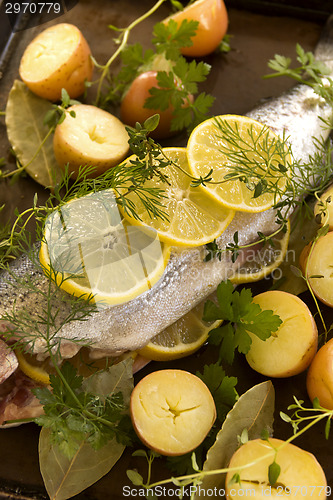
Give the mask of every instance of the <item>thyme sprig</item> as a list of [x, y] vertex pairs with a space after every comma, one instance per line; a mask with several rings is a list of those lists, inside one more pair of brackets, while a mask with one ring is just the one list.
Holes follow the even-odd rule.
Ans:
[[[134, 485], [146, 488], [146, 499], [154, 499], [154, 488], [169, 484], [173, 484], [179, 488], [179, 499], [183, 498], [187, 487], [192, 486], [190, 490], [190, 498], [193, 500], [197, 494], [197, 490], [196, 486], [200, 484], [205, 477], [224, 474], [230, 472], [234, 472], [230, 484], [241, 484], [240, 472], [254, 465], [264, 461], [271, 457], [271, 453], [267, 453], [242, 466], [232, 468], [228, 467], [211, 470], [203, 470], [198, 467], [194, 451], [192, 454], [192, 463], [193, 473], [169, 478], [161, 481], [151, 482], [152, 470], [152, 466], [154, 459], [160, 456], [153, 452], [146, 452], [143, 450], [138, 450], [134, 455], [145, 457], [148, 464], [148, 469], [147, 482], [136, 470], [128, 470], [127, 475]], [[267, 477], [268, 483], [272, 486], [276, 485], [281, 472], [281, 467], [278, 461], [280, 451], [315, 425], [326, 419], [325, 430], [325, 436], [328, 440], [333, 415], [333, 411], [320, 406], [317, 398], [313, 402], [313, 408], [308, 408], [303, 406], [304, 401], [298, 399], [294, 396], [295, 403], [289, 406], [287, 410], [295, 410], [291, 417], [284, 412], [280, 412], [280, 416], [285, 422], [289, 423], [293, 426], [294, 432], [290, 437], [277, 446], [274, 445], [266, 431], [263, 431], [261, 438], [269, 444], [274, 452], [274, 458], [267, 470]], [[241, 437], [241, 444], [245, 444], [248, 438], [244, 432]], [[330, 493], [330, 487], [328, 486], [326, 491]], [[305, 424], [301, 429], [300, 424]]]
[[[311, 427], [321, 421], [326, 419], [325, 430], [325, 438], [328, 439], [331, 426], [331, 420], [333, 416], [333, 410], [322, 407], [319, 402], [318, 398], [313, 399], [313, 408], [304, 407], [304, 400], [299, 400], [294, 396], [294, 403], [288, 406], [287, 410], [294, 410], [294, 413], [290, 416], [284, 412], [280, 411], [280, 417], [286, 422], [292, 425], [294, 432], [294, 436], [298, 436], [306, 432]], [[305, 426], [300, 429], [300, 424], [306, 424]]]

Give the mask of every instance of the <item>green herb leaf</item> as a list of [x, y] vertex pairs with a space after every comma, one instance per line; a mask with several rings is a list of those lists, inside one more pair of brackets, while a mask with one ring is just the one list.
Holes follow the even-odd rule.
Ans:
[[159, 87], [153, 87], [150, 91], [150, 95], [145, 102], [145, 106], [149, 109], [154, 109], [164, 111], [171, 105], [174, 109], [171, 125], [171, 130], [176, 131], [186, 128], [189, 132], [200, 122], [207, 118], [207, 114], [214, 101], [212, 96], [202, 93], [193, 101], [192, 96], [198, 92], [198, 83], [204, 81], [210, 71], [210, 67], [207, 63], [192, 61], [189, 64], [184, 57], [179, 56], [171, 70], [173, 71], [158, 71], [157, 76], [157, 80]]
[[[234, 285], [228, 280], [222, 283], [217, 287], [217, 291], [218, 305], [216, 305], [210, 301], [206, 301], [204, 308], [204, 313], [203, 317], [204, 321], [215, 321], [219, 319], [223, 320], [232, 321], [234, 320], [233, 310], [232, 303], [232, 299], [234, 291]], [[216, 306], [213, 310], [212, 304]]]
[[243, 288], [240, 293], [234, 289], [232, 283], [228, 281], [220, 284], [217, 289], [218, 305], [210, 301], [205, 302], [203, 320], [210, 321], [223, 320], [229, 322], [214, 330], [209, 333], [209, 341], [215, 345], [221, 344], [220, 353], [220, 359], [229, 363], [233, 362], [235, 349], [244, 354], [248, 353], [251, 343], [251, 339], [248, 332], [252, 332], [263, 340], [269, 338], [271, 334], [277, 330], [283, 321], [271, 311], [266, 310], [262, 311], [259, 305], [253, 302], [252, 293], [250, 289]]
[[231, 38], [231, 35], [227, 34], [226, 34], [220, 43], [217, 49], [220, 53], [227, 53], [231, 51], [231, 46], [230, 42]]
[[239, 440], [240, 444], [244, 444], [248, 442], [249, 441], [248, 432], [246, 428], [242, 430], [242, 432], [240, 436], [239, 435]]
[[143, 485], [143, 478], [137, 471], [129, 469], [129, 470], [125, 471], [127, 476], [133, 484], [137, 486], [142, 485]]
[[277, 480], [280, 475], [281, 471], [281, 468], [278, 463], [274, 461], [269, 465], [268, 474], [269, 482], [271, 486], [274, 486], [276, 484]]
[[153, 35], [154, 35], [153, 42], [156, 47], [157, 53], [164, 53], [167, 59], [173, 60], [177, 60], [180, 54], [180, 49], [183, 47], [188, 47], [193, 45], [192, 38], [196, 33], [199, 23], [198, 21], [185, 19], [179, 24], [172, 19], [170, 19], [167, 24], [163, 23], [158, 23], [154, 26]]
[[226, 376], [225, 372], [219, 363], [214, 364], [206, 365], [205, 364], [203, 373], [197, 372], [196, 375], [206, 384], [213, 396], [217, 411], [217, 416], [221, 423], [225, 417], [225, 416], [235, 403], [238, 396], [237, 392], [235, 388], [237, 383], [237, 378]]
[[268, 441], [270, 436], [269, 435], [269, 431], [267, 429], [263, 429], [261, 433], [261, 439]]

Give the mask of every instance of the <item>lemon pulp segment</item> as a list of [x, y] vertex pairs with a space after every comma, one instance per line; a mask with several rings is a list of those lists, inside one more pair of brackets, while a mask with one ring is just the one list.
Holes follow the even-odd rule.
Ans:
[[41, 263], [62, 289], [75, 296], [84, 296], [101, 307], [105, 304], [117, 304], [129, 301], [150, 288], [159, 280], [163, 273], [170, 254], [170, 248], [160, 243], [157, 232], [132, 226], [122, 220], [113, 191], [104, 190], [71, 201], [56, 210], [47, 218], [40, 253]]
[[[158, 188], [164, 191], [165, 197], [161, 199], [162, 207], [169, 220], [155, 217], [151, 219], [143, 204], [135, 193], [131, 193], [128, 197], [135, 205], [136, 212], [141, 220], [134, 220], [128, 213], [123, 215], [134, 224], [147, 226], [156, 230], [161, 240], [173, 245], [182, 246], [198, 246], [203, 245], [213, 240], [223, 232], [232, 220], [234, 212], [223, 207], [213, 199], [203, 190], [191, 186], [192, 179], [190, 175], [185, 148], [164, 148], [163, 153], [183, 170], [174, 165], [169, 165], [160, 170], [166, 179], [166, 183], [156, 176], [145, 182], [145, 188]], [[131, 156], [128, 161], [134, 160]]]

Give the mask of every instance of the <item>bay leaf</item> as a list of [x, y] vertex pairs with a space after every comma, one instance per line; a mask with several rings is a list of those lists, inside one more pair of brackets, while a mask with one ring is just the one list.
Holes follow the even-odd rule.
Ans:
[[103, 396], [106, 396], [112, 393], [122, 392], [124, 404], [127, 406], [129, 405], [130, 396], [133, 389], [134, 382], [133, 381], [133, 361], [131, 357], [116, 364], [107, 370], [100, 371], [84, 380], [83, 387], [86, 391]]
[[65, 500], [79, 493], [94, 483], [110, 471], [113, 466], [121, 456], [125, 448], [123, 444], [118, 443], [115, 439], [109, 441], [100, 449], [96, 451], [89, 445], [82, 443], [75, 456], [70, 460], [63, 453], [59, 451], [58, 447], [51, 443], [50, 436], [51, 431], [47, 428], [42, 428], [39, 440], [39, 453], [40, 469], [47, 492], [51, 500]]
[[8, 138], [15, 153], [20, 162], [23, 166], [28, 165], [25, 170], [34, 180], [45, 187], [52, 186], [61, 179], [62, 172], [57, 163], [54, 155], [53, 146], [53, 134], [48, 138], [34, 159], [38, 148], [47, 134], [49, 129], [43, 122], [46, 113], [52, 109], [52, 104], [48, 101], [37, 96], [31, 92], [23, 82], [15, 80], [9, 95], [7, 103], [5, 116]]
[[[118, 443], [115, 439], [109, 441], [97, 451], [85, 442], [81, 443], [78, 450], [72, 459], [67, 458], [50, 440], [51, 432], [49, 428], [42, 428], [39, 440], [39, 460], [41, 472], [47, 492], [52, 500], [65, 500], [79, 493], [108, 473], [121, 456], [125, 448], [123, 444]], [[106, 396], [114, 392], [122, 392], [125, 406], [128, 406], [133, 386], [132, 358], [128, 358], [104, 371], [96, 373], [85, 380], [83, 386], [85, 390], [101, 396]]]
[[[266, 381], [251, 388], [241, 396], [227, 415], [221, 429], [217, 434], [215, 442], [209, 450], [203, 468], [204, 471], [220, 469], [227, 467], [233, 454], [239, 446], [238, 438], [242, 433], [244, 429], [247, 429], [249, 440], [259, 438], [263, 430], [267, 429], [270, 435], [272, 434], [274, 415], [275, 397], [275, 393], [273, 385], [271, 381]], [[225, 474], [214, 474], [203, 478], [200, 488], [194, 498], [196, 500], [202, 498], [203, 490], [213, 490], [216, 495], [208, 495], [213, 498], [220, 498], [218, 490], [223, 489], [225, 477]]]

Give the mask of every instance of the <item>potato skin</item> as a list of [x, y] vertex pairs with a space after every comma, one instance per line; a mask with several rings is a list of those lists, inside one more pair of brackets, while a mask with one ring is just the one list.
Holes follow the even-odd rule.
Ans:
[[306, 384], [309, 397], [311, 401], [318, 397], [320, 405], [328, 409], [333, 410], [333, 338], [319, 349], [312, 362], [308, 371]]
[[[31, 91], [43, 98], [54, 102], [61, 99], [61, 91], [64, 87], [72, 99], [84, 94], [85, 89], [85, 80], [90, 81], [93, 73], [93, 65], [90, 48], [82, 33], [76, 26], [64, 23], [49, 28], [36, 37], [28, 46], [22, 57], [19, 69], [19, 73], [21, 78]], [[29, 46], [40, 41], [46, 31], [59, 30], [64, 26], [68, 29], [78, 32], [78, 42], [73, 52], [65, 63], [59, 66], [55, 64], [54, 71], [44, 78], [34, 79], [26, 75], [26, 69], [29, 64]]]

